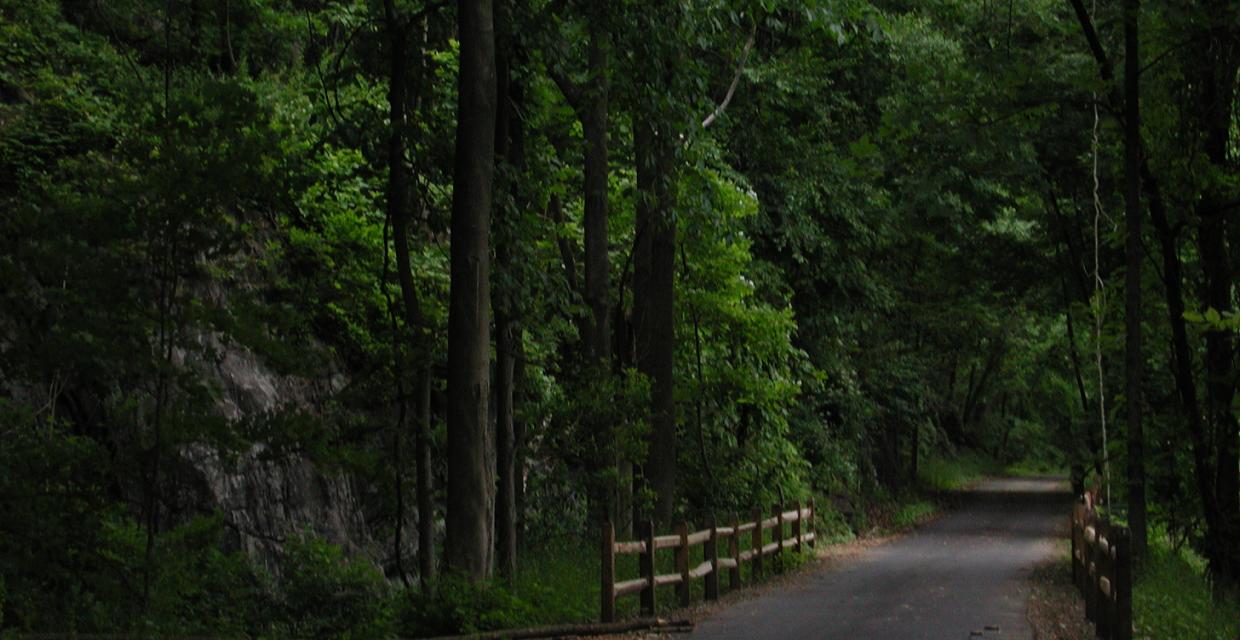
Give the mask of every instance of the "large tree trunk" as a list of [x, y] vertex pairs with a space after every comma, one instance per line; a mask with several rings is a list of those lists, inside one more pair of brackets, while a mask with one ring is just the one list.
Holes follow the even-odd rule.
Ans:
[[642, 475], [655, 494], [654, 518], [664, 524], [670, 523], [674, 513], [677, 467], [676, 414], [674, 400], [674, 315], [675, 226], [671, 216], [670, 172], [672, 168], [666, 132], [654, 129], [651, 115], [638, 113], [636, 118], [634, 138], [639, 196], [636, 223], [637, 244], [634, 260], [634, 319], [637, 341], [636, 353], [638, 369], [650, 380], [652, 401], [650, 438]]
[[491, 0], [458, 0], [459, 81], [458, 116], [451, 229], [448, 370], [448, 472], [445, 559], [446, 567], [477, 580], [490, 575], [494, 497], [493, 438], [488, 422], [490, 394], [489, 376], [490, 334], [490, 255], [489, 236], [493, 186], [496, 91], [495, 48]]
[[1141, 329], [1141, 268], [1142, 264], [1140, 180], [1140, 155], [1141, 151], [1139, 103], [1138, 0], [1124, 0], [1125, 63], [1124, 90], [1126, 117], [1124, 124], [1126, 232], [1125, 365], [1125, 402], [1127, 441], [1128, 518], [1132, 536], [1132, 551], [1139, 558], [1144, 557], [1146, 548], [1146, 519], [1144, 445], [1141, 411], [1143, 368]]

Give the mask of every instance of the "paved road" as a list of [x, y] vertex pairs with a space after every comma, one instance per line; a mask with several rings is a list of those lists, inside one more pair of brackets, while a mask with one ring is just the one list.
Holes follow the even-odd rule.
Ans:
[[999, 479], [989, 481], [965, 495], [959, 508], [911, 534], [871, 550], [842, 566], [820, 572], [787, 589], [777, 589], [727, 609], [701, 622], [691, 637], [700, 640], [786, 640], [802, 638], [853, 640], [973, 640], [995, 638], [1029, 640], [1032, 636], [1026, 617], [1027, 592], [1023, 581], [1030, 567], [1054, 552], [1054, 536], [1071, 505], [1065, 482], [1049, 479]]

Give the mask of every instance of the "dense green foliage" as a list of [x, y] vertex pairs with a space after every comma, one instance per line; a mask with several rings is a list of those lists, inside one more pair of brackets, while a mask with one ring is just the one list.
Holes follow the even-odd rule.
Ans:
[[1142, 638], [1182, 638], [1223, 639], [1235, 637], [1240, 631], [1240, 612], [1231, 601], [1216, 602], [1211, 596], [1209, 582], [1202, 577], [1205, 563], [1200, 556], [1186, 549], [1173, 547], [1165, 537], [1158, 536], [1151, 538], [1151, 556], [1134, 591], [1135, 627]]
[[[636, 466], [633, 514], [650, 513], [655, 491], [640, 482], [652, 431], [652, 380], [642, 372], [635, 317], [641, 207], [664, 201], [674, 226], [675, 512], [691, 520], [814, 495], [824, 507], [820, 527], [840, 539], [884, 525], [911, 525], [933, 508], [905, 492], [915, 484], [946, 491], [1011, 465], [1100, 477], [1124, 506], [1122, 170], [1117, 108], [1070, 4], [1059, 0], [697, 0], [675, 3], [496, 0], [499, 48], [509, 62], [510, 154], [497, 160], [491, 281], [496, 319], [513, 330], [515, 367], [518, 571], [495, 584], [448, 576], [420, 587], [415, 552], [442, 549], [445, 511], [449, 259], [459, 43], [451, 4], [410, 0], [0, 0], [0, 630], [371, 638], [590, 619], [597, 604], [592, 540], [599, 516], [623, 518], [623, 492]], [[1171, 252], [1182, 269], [1190, 361], [1204, 407], [1234, 396], [1236, 377], [1206, 376], [1198, 365], [1240, 327], [1229, 273], [1240, 271], [1240, 224], [1217, 223], [1201, 202], [1236, 204], [1235, 105], [1226, 109], [1224, 161], [1208, 156], [1194, 102], [1197, 68], [1217, 68], [1229, 100], [1235, 91], [1234, 54], [1180, 45], [1207, 31], [1235, 48], [1234, 13], [1147, 1], [1142, 23], [1145, 160], [1170, 214]], [[1240, 556], [1240, 521], [1202, 519], [1228, 506], [1225, 481], [1200, 483], [1177, 384], [1162, 230], [1144, 227], [1146, 465], [1151, 522], [1219, 567]], [[591, 144], [581, 104], [597, 90], [586, 64], [594, 32], [609, 43], [606, 286], [614, 355], [604, 363], [582, 356], [589, 325], [583, 156]], [[428, 370], [429, 513], [416, 512], [416, 376]], [[1232, 411], [1205, 414], [1209, 464], [1225, 467], [1237, 435]], [[397, 227], [390, 211], [389, 139], [405, 141], [398, 168], [409, 180], [409, 227]], [[406, 120], [391, 119], [391, 54], [396, 31], [408, 37]], [[405, 231], [420, 317], [405, 314], [394, 229]], [[1121, 59], [1118, 8], [1104, 2], [1094, 20], [1110, 58]], [[1152, 586], [1198, 571], [1158, 548], [1148, 570]], [[654, 187], [642, 184], [644, 127], [653, 129], [662, 169]], [[417, 540], [415, 523], [430, 521], [433, 540]], [[1202, 242], [1222, 237], [1221, 264]], [[1226, 278], [1224, 305], [1208, 293]]]

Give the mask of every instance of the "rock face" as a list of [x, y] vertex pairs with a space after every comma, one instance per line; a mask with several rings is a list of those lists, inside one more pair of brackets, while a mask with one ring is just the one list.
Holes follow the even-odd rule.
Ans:
[[[290, 537], [312, 533], [342, 547], [350, 555], [364, 555], [382, 566], [391, 551], [390, 541], [378, 540], [367, 523], [366, 487], [348, 474], [321, 472], [305, 455], [284, 453], [274, 457], [264, 443], [257, 443], [243, 453], [222, 455], [216, 447], [199, 444], [184, 446], [179, 453], [186, 464], [180, 492], [195, 512], [222, 512], [232, 543], [274, 572], [283, 543]], [[345, 385], [343, 375], [329, 374], [317, 379], [278, 374], [243, 346], [222, 342], [217, 336], [208, 334], [199, 338], [202, 353], [214, 354], [213, 362], [195, 361], [193, 356], [181, 357], [185, 365], [200, 371], [216, 390], [213, 401], [219, 416], [230, 421], [253, 419], [291, 407], [313, 413]], [[416, 531], [413, 521], [407, 530]]]
[[199, 508], [221, 511], [235, 544], [272, 570], [277, 569], [275, 559], [281, 551], [282, 545], [289, 537], [311, 532], [343, 548], [352, 555], [363, 553], [378, 561], [379, 546], [366, 524], [365, 514], [353, 479], [345, 475], [327, 475], [315, 469], [312, 463], [300, 456], [276, 461], [262, 459], [263, 446], [259, 444], [236, 460], [223, 460], [214, 449], [196, 445], [185, 449], [184, 456], [199, 476], [200, 495], [196, 496]]

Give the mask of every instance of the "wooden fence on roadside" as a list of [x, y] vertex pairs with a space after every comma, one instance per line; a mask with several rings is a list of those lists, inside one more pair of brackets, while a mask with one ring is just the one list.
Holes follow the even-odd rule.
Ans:
[[1071, 515], [1072, 567], [1073, 580], [1085, 600], [1087, 618], [1094, 623], [1097, 637], [1106, 640], [1132, 640], [1132, 561], [1129, 530], [1125, 527], [1111, 524], [1106, 516], [1100, 516], [1094, 508], [1094, 494], [1088, 493], [1075, 506]]
[[[740, 588], [740, 568], [743, 563], [752, 562], [752, 581], [760, 579], [763, 572], [763, 558], [779, 554], [790, 546], [800, 553], [805, 545], [813, 547], [816, 535], [814, 529], [814, 503], [812, 499], [803, 507], [799, 501], [790, 509], [778, 505], [765, 520], [761, 509], [754, 509], [751, 521], [742, 523], [734, 516], [729, 526], [718, 526], [711, 517], [706, 529], [690, 532], [688, 523], [680, 523], [675, 534], [657, 536], [652, 522], [639, 522], [637, 541], [616, 541], [612, 522], [605, 523], [602, 530], [601, 622], [613, 622], [616, 616], [616, 599], [627, 595], [639, 594], [642, 613], [649, 616], [655, 613], [657, 586], [675, 585], [679, 606], [690, 605], [690, 587], [693, 580], [704, 579], [704, 596], [709, 601], [719, 598], [719, 574], [726, 569], [730, 589]], [[639, 555], [639, 577], [616, 583], [615, 560], [617, 555]], [[656, 571], [656, 552], [661, 549], [674, 549], [676, 573], [659, 575]], [[694, 567], [689, 566], [690, 548], [704, 544], [704, 561]], [[719, 542], [728, 540], [726, 557], [719, 554]], [[772, 542], [764, 543], [764, 531], [772, 532]], [[748, 533], [748, 543], [742, 547], [742, 535]]]

